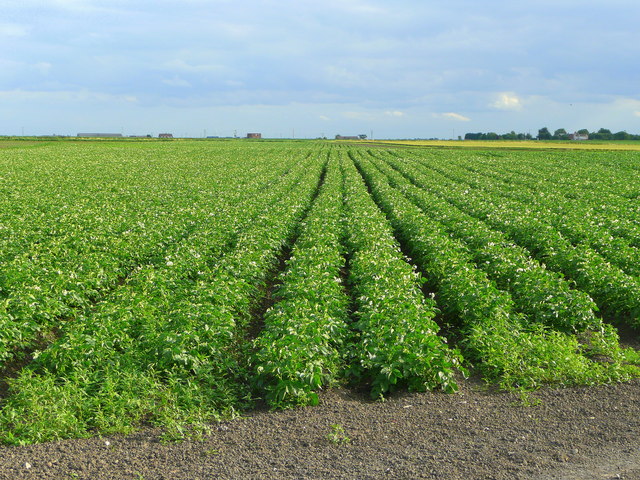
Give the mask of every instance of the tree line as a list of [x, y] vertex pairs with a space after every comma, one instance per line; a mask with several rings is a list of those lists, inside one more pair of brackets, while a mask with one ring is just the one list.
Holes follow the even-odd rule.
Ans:
[[[508, 133], [500, 134], [493, 132], [481, 133], [465, 133], [464, 140], [530, 140], [534, 138], [541, 140], [570, 140], [570, 134], [563, 128], [556, 129], [552, 134], [546, 126], [538, 130], [538, 134], [535, 138], [529, 133], [517, 133], [513, 131]], [[589, 140], [640, 140], [640, 135], [627, 133], [626, 131], [612, 132], [609, 129], [601, 128], [598, 131], [590, 132], [586, 129], [581, 129], [575, 132], [582, 136], [587, 136]]]

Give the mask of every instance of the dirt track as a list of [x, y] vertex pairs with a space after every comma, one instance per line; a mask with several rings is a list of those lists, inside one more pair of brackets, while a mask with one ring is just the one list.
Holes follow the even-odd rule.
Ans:
[[213, 433], [201, 442], [194, 441], [165, 445], [160, 442], [157, 431], [146, 430], [132, 436], [76, 440], [19, 448], [0, 447], [0, 479], [248, 479], [374, 479], [389, 478], [490, 479], [613, 479], [640, 480], [640, 382], [584, 389], [545, 389], [522, 399], [518, 394], [488, 392], [472, 381], [465, 381], [459, 394], [399, 394], [382, 403], [374, 402], [346, 389], [323, 393], [320, 406], [276, 413], [256, 412], [247, 417], [214, 426]]

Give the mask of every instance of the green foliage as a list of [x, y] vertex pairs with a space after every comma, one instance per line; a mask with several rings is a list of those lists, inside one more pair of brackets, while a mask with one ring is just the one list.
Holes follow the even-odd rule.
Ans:
[[375, 165], [388, 176], [392, 184], [423, 211], [430, 215], [425, 220], [435, 229], [442, 230], [466, 244], [470, 254], [469, 258], [493, 280], [500, 289], [508, 291], [512, 297], [515, 309], [528, 316], [530, 321], [548, 325], [568, 333], [579, 331], [587, 328], [598, 329], [601, 323], [595, 316], [596, 306], [590, 297], [583, 292], [574, 290], [571, 285], [559, 274], [548, 270], [540, 263], [530, 258], [529, 252], [511, 241], [502, 233], [491, 229], [484, 223], [465, 213], [444, 200], [411, 182], [420, 183], [421, 173], [389, 158], [390, 164], [406, 173], [407, 178], [380, 162]]
[[358, 334], [358, 341], [353, 347], [353, 359], [350, 366], [352, 375], [357, 379], [371, 383], [371, 396], [378, 397], [401, 386], [418, 391], [440, 388], [449, 393], [457, 390], [454, 373], [460, 362], [459, 352], [447, 347], [445, 338], [438, 335], [439, 327], [434, 320], [437, 310], [433, 299], [425, 297], [420, 290], [420, 277], [411, 265], [404, 259], [399, 245], [393, 236], [392, 229], [384, 215], [376, 206], [352, 162], [346, 160], [342, 162], [344, 172], [346, 223], [349, 227], [346, 242], [349, 258], [349, 283], [356, 307], [354, 326]]
[[[573, 244], [543, 216], [536, 213], [529, 204], [511, 200], [508, 195], [500, 196], [494, 191], [495, 187], [490, 190], [475, 188], [472, 184], [461, 182], [456, 175], [430, 161], [424, 164], [429, 167], [429, 174], [419, 182], [419, 185], [435, 193], [470, 215], [484, 222], [490, 227], [503, 233], [508, 238], [527, 250], [550, 270], [559, 272], [576, 284], [578, 288], [591, 296], [598, 306], [599, 310], [609, 317], [614, 317], [634, 325], [640, 325], [640, 283], [638, 278], [625, 273], [621, 268], [613, 265], [585, 242]], [[473, 183], [468, 174], [464, 178]], [[565, 224], [570, 220], [564, 218]]]
[[[166, 247], [161, 261], [136, 267], [124, 283], [119, 284], [101, 300], [88, 306], [85, 313], [64, 324], [57, 341], [36, 355], [34, 361], [11, 385], [11, 393], [0, 415], [6, 442], [29, 442], [129, 430], [144, 422], [164, 426], [169, 437], [178, 437], [193, 427], [198, 428], [219, 417], [232, 415], [248, 406], [249, 393], [244, 380], [247, 376], [245, 356], [248, 346], [245, 336], [252, 306], [258, 301], [260, 286], [272, 268], [283, 245], [290, 236], [317, 184], [321, 165], [315, 158], [284, 169], [264, 164], [265, 181], [254, 182], [253, 188], [244, 188], [242, 181], [227, 189], [228, 194], [240, 198], [204, 206], [197, 226], [190, 235]], [[276, 187], [265, 190], [276, 178]]]
[[342, 445], [347, 444], [351, 442], [351, 440], [346, 434], [343, 426], [339, 424], [331, 424], [331, 432], [327, 434], [327, 438], [330, 443], [334, 445]]
[[278, 302], [265, 314], [263, 330], [255, 342], [256, 351], [252, 359], [255, 371], [252, 383], [264, 393], [268, 404], [274, 409], [300, 405], [314, 405], [318, 403], [317, 389], [336, 383], [344, 370], [344, 353], [348, 333], [347, 318], [348, 298], [342, 284], [341, 271], [345, 265], [342, 244], [342, 179], [337, 162], [334, 158], [328, 165], [324, 183], [308, 214], [302, 223], [300, 234], [295, 244], [285, 270], [280, 277], [281, 285], [277, 292]]
[[552, 136], [547, 127], [543, 127], [538, 131], [538, 135], [537, 136], [538, 140], [548, 140], [552, 139]]
[[[625, 380], [640, 375], [640, 352], [620, 347], [617, 333], [607, 320], [640, 327], [640, 213], [636, 207], [640, 192], [637, 155], [619, 152], [492, 153], [424, 150], [366, 151], [367, 147], [296, 143], [184, 142], [56, 143], [0, 150], [0, 367], [9, 390], [0, 407], [0, 441], [14, 445], [129, 431], [146, 424], [162, 426], [165, 441], [202, 437], [211, 422], [240, 414], [260, 396], [274, 409], [319, 403], [319, 391], [346, 380], [368, 387], [377, 399], [397, 389], [456, 391], [455, 373], [468, 367], [478, 370], [489, 383], [526, 392], [544, 385], [587, 385]], [[350, 441], [338, 424], [327, 438], [334, 444]], [[458, 348], [450, 347], [438, 326], [444, 321]]]
[[[498, 289], [495, 283], [473, 264], [473, 250], [444, 232], [442, 227], [428, 217], [418, 207], [389, 185], [388, 179], [377, 170], [369, 158], [362, 157], [358, 164], [370, 187], [374, 197], [389, 216], [398, 234], [408, 246], [414, 259], [424, 273], [445, 307], [443, 311], [460, 323], [462, 333], [460, 343], [466, 356], [488, 379], [496, 381], [504, 388], [537, 388], [544, 384], [586, 384], [627, 379], [640, 374], [638, 366], [626, 364], [625, 351], [619, 347], [617, 337], [593, 315], [586, 317], [590, 320], [584, 326], [578, 316], [575, 328], [566, 328], [570, 315], [565, 321], [565, 331], [587, 331], [598, 349], [602, 349], [611, 362], [598, 362], [590, 349], [582, 346], [577, 336], [560, 331], [550, 330], [546, 323], [553, 327], [555, 322], [533, 322], [526, 314], [517, 311], [518, 304], [511, 295]], [[449, 197], [460, 190], [454, 185], [444, 187], [441, 182], [435, 187]], [[469, 193], [468, 189], [457, 198], [465, 198]], [[422, 185], [430, 190], [435, 182]], [[464, 237], [471, 235], [471, 241], [476, 236], [469, 231]]]

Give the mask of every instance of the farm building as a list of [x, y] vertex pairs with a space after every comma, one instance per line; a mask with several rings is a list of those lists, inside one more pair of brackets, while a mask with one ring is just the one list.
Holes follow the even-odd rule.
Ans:
[[170, 133], [161, 133], [157, 136], [160, 138], [173, 138], [173, 135]]
[[262, 134], [260, 133], [247, 133], [247, 137], [245, 138], [256, 139], [260, 139], [262, 138]]
[[573, 133], [568, 135], [568, 138], [571, 140], [587, 140], [589, 139], [589, 135], [587, 134], [583, 134], [575, 132]]

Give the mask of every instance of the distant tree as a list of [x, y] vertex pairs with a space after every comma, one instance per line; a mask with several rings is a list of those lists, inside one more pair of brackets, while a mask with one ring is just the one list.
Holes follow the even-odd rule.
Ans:
[[625, 131], [620, 131], [613, 134], [613, 139], [616, 140], [627, 140], [631, 139], [632, 136]]
[[564, 128], [560, 128], [560, 129], [555, 130], [552, 138], [555, 140], [567, 140], [568, 138], [568, 134]]
[[588, 129], [581, 129], [576, 132], [577, 133], [581, 135], [589, 135], [590, 131], [589, 133]]
[[599, 140], [610, 140], [614, 137], [612, 133], [609, 129], [601, 128], [596, 132], [590, 134], [590, 138], [596, 139]]
[[500, 135], [494, 132], [481, 133], [483, 132], [473, 133], [469, 132], [464, 135], [465, 140], [528, 140], [532, 138], [530, 134], [520, 133], [516, 133], [515, 131], [511, 131], [511, 132]]
[[368, 137], [367, 136], [366, 134], [362, 134], [358, 135], [358, 138], [362, 140], [364, 140]]
[[542, 127], [538, 132], [538, 136], [536, 137], [540, 140], [549, 140], [553, 137], [552, 136], [547, 127]]

